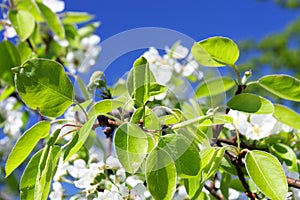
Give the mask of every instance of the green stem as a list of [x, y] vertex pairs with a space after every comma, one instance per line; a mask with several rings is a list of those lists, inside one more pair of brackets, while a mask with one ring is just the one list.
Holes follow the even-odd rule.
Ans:
[[242, 80], [239, 69], [238, 69], [237, 65], [233, 64], [231, 67], [233, 68], [237, 77], [238, 81], [238, 85], [242, 85]]
[[210, 114], [209, 115], [197, 117], [197, 118], [192, 119], [182, 122], [175, 124], [174, 123], [171, 127], [174, 131], [174, 129], [178, 129], [183, 127], [197, 123], [199, 123], [203, 121], [212, 117], [214, 115]]
[[75, 104], [79, 106], [79, 108], [83, 111], [86, 121], [88, 121], [88, 115], [84, 108], [82, 107], [80, 103], [76, 102]]

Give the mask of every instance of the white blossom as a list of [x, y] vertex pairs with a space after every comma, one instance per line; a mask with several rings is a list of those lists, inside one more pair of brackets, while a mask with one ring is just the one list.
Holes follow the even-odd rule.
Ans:
[[56, 13], [59, 12], [63, 11], [65, 7], [65, 2], [60, 0], [44, 0], [42, 1], [43, 3], [44, 4], [54, 12]]
[[55, 175], [53, 179], [54, 181], [58, 181], [62, 178], [61, 177], [67, 174], [67, 170], [69, 166], [68, 162], [64, 162], [63, 159], [63, 157], [61, 157], [59, 161]]
[[273, 114], [245, 114], [245, 113], [233, 110], [229, 110], [231, 111], [227, 114], [232, 117], [234, 121], [233, 124], [234, 125], [226, 124], [225, 127], [233, 131], [236, 127], [240, 133], [244, 135], [248, 138], [254, 140], [258, 140], [269, 136], [272, 134], [278, 133], [278, 130], [274, 130], [275, 125], [277, 124], [277, 120], [271, 115]]
[[115, 191], [104, 190], [104, 192], [98, 192], [98, 197], [93, 199], [94, 200], [123, 200], [122, 196], [117, 192]]
[[54, 182], [52, 185], [53, 192], [52, 190], [49, 196], [50, 199], [53, 200], [61, 200], [63, 199], [64, 191], [64, 190], [60, 182]]
[[3, 132], [11, 137], [11, 138], [16, 140], [20, 136], [21, 132], [21, 129], [23, 125], [22, 116], [23, 118], [23, 112], [15, 109], [17, 102], [16, 98], [14, 97], [10, 97], [1, 102], [0, 100], [0, 115], [2, 115], [5, 120], [3, 131]]
[[138, 183], [137, 185], [132, 188], [131, 193], [134, 199], [139, 200], [146, 200], [145, 194], [146, 188], [143, 184], [144, 183]]
[[100, 37], [96, 35], [92, 35], [84, 38], [81, 40], [81, 44], [82, 48], [73, 52], [71, 51], [67, 53], [66, 59], [68, 63], [68, 65], [66, 66], [71, 73], [76, 73], [77, 71], [81, 73], [85, 73], [89, 71], [90, 67], [91, 67], [96, 64], [96, 60], [101, 50], [101, 47], [99, 46], [98, 45], [100, 41]]
[[172, 56], [170, 57], [177, 59], [181, 59], [185, 58], [188, 54], [189, 52], [188, 48], [185, 47], [179, 44], [177, 45], [175, 44], [173, 48], [174, 49], [171, 49], [168, 47], [165, 48], [166, 52], [170, 55]]
[[118, 169], [122, 167], [120, 162], [119, 162], [118, 158], [112, 157], [114, 156], [109, 156], [106, 160], [106, 164], [109, 168], [114, 169]]

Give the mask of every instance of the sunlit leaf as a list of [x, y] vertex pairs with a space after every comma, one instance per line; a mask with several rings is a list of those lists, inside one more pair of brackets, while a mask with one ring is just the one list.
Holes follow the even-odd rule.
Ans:
[[135, 173], [138, 169], [145, 158], [148, 152], [148, 138], [146, 134], [136, 125], [131, 123], [125, 123], [120, 126], [119, 126], [114, 135], [114, 140], [113, 138], [114, 143], [115, 151], [121, 164], [125, 168], [127, 172], [131, 173]]
[[175, 134], [168, 134], [160, 138], [158, 145], [159, 149], [162, 150], [166, 151], [171, 157], [175, 163], [178, 176], [185, 178], [192, 176], [196, 176], [198, 173], [200, 169], [201, 162], [200, 161], [199, 150], [195, 147], [193, 143], [186, 139], [184, 136]]
[[15, 78], [16, 87], [22, 100], [26, 103], [26, 105], [33, 109], [38, 109], [42, 115], [50, 117], [57, 117], [64, 113], [69, 106], [73, 104], [73, 87], [70, 81], [66, 75], [62, 66], [58, 63], [54, 61], [43, 59], [34, 59], [26, 61], [20, 68], [13, 68], [16, 73]]
[[191, 51], [194, 57], [201, 65], [211, 67], [230, 66], [234, 65], [237, 60], [239, 56], [239, 51], [238, 47], [231, 39], [224, 37], [216, 36], [218, 37], [213, 37], [206, 39], [194, 44]]
[[124, 106], [124, 102], [119, 99], [105, 99], [98, 102], [90, 108], [89, 113], [88, 111], [88, 116], [89, 118], [94, 117], [98, 115], [101, 115], [106, 114], [112, 111], [113, 110], [118, 108]]
[[50, 131], [50, 122], [45, 121], [41, 121], [36, 124], [29, 129], [19, 138], [11, 152], [7, 160], [5, 168], [6, 173], [6, 177], [10, 175], [28, 156], [41, 138], [47, 137]]
[[21, 58], [19, 53], [15, 46], [10, 42], [8, 41], [4, 41], [0, 43], [0, 61], [1, 59], [0, 66], [0, 78], [4, 81], [10, 85], [14, 85], [13, 76], [14, 76], [11, 70], [11, 68], [22, 65], [21, 64]]
[[202, 83], [196, 88], [195, 92], [195, 96], [196, 98], [209, 97], [223, 93], [227, 91], [236, 85], [235, 81], [231, 79], [227, 78], [219, 78], [215, 79], [211, 79]]
[[11, 10], [8, 15], [9, 19], [21, 40], [21, 41], [25, 41], [32, 33], [34, 30], [35, 25], [35, 21], [33, 17], [28, 11], [20, 10]]
[[150, 96], [150, 77], [151, 72], [149, 67], [149, 63], [147, 61], [144, 57], [140, 57], [135, 61], [131, 71], [130, 72], [128, 76], [127, 83], [127, 88], [128, 92], [132, 97], [135, 101], [138, 106], [140, 106], [144, 105], [149, 98]]
[[284, 75], [268, 75], [263, 77], [259, 79], [259, 85], [268, 91], [276, 95], [281, 98], [293, 101], [300, 102], [300, 81], [292, 76], [286, 75], [282, 74]]
[[277, 119], [281, 122], [293, 128], [298, 129], [300, 130], [300, 123], [296, 123], [299, 122], [300, 122], [300, 115], [291, 109], [285, 106], [279, 104], [275, 104], [275, 111], [273, 115]]
[[282, 167], [280, 163], [277, 158], [270, 154], [266, 152], [255, 150], [250, 151], [246, 154], [245, 161], [246, 169], [250, 177], [256, 185], [265, 195], [274, 200], [282, 200], [286, 199], [286, 196], [288, 191], [288, 187], [285, 175]]
[[274, 109], [274, 107], [272, 103], [268, 100], [260, 96], [253, 94], [245, 93], [234, 96], [232, 99], [231, 98], [227, 104], [228, 107], [234, 110], [243, 111], [243, 112], [261, 114], [266, 114], [273, 113]]
[[150, 153], [146, 163], [146, 179], [149, 191], [154, 198], [155, 199], [166, 200], [171, 199], [175, 191], [176, 185], [176, 170], [174, 161], [172, 159], [169, 154], [162, 149], [158, 148], [156, 149], [155, 149]]
[[42, 3], [38, 2], [37, 3], [37, 4], [42, 14], [42, 15], [47, 23], [51, 29], [60, 39], [64, 39], [65, 37], [65, 31], [63, 26], [60, 20], [56, 14], [49, 8]]
[[83, 146], [89, 135], [93, 132], [92, 128], [95, 120], [95, 117], [92, 117], [81, 127], [78, 133], [77, 137], [73, 137], [73, 138], [71, 142], [67, 148], [64, 154], [64, 160], [67, 160], [73, 155]]

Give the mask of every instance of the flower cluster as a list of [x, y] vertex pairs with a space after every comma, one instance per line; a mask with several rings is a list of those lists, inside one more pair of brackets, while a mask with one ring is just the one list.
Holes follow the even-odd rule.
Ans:
[[97, 35], [90, 35], [92, 36], [84, 37], [81, 41], [81, 49], [80, 49], [73, 51], [68, 52], [67, 56], [66, 57], [67, 64], [67, 68], [71, 73], [75, 74], [77, 71], [81, 73], [85, 73], [89, 71], [90, 67], [91, 67], [95, 64], [99, 54], [102, 48], [98, 45], [100, 41], [100, 37]]
[[135, 176], [126, 177], [125, 171], [122, 167], [117, 158], [110, 156], [107, 158], [105, 163], [102, 161], [96, 161], [92, 153], [88, 163], [82, 159], [76, 159], [72, 162], [66, 162], [64, 163], [62, 157], [58, 165], [57, 171], [54, 177], [54, 181], [52, 185], [52, 191], [49, 196], [51, 200], [62, 200], [65, 196], [65, 190], [62, 185], [62, 181], [73, 185], [81, 191], [69, 198], [73, 200], [78, 199], [85, 199], [90, 196], [93, 200], [116, 199], [134, 199], [143, 200], [150, 195], [142, 181]]
[[203, 77], [203, 72], [199, 71], [199, 64], [195, 61], [193, 57], [189, 52], [188, 48], [183, 46], [178, 43], [175, 43], [172, 48], [166, 47], [165, 50], [166, 54], [162, 56], [160, 55], [158, 50], [154, 47], [150, 47], [148, 51], [143, 54], [143, 57], [145, 57], [149, 63], [149, 66], [154, 75], [158, 84], [167, 85], [171, 81], [173, 75], [178, 74], [176, 75], [181, 75], [185, 77], [193, 77], [197, 80], [201, 80]]
[[234, 121], [233, 125], [229, 124], [227, 124], [224, 126], [230, 130], [234, 130], [237, 129], [240, 133], [248, 138], [248, 139], [257, 140], [268, 137], [269, 136], [273, 134], [277, 134], [281, 132], [282, 131], [286, 132], [290, 132], [291, 128], [277, 121], [272, 115], [273, 114], [248, 114], [241, 112], [233, 110], [230, 110], [228, 114], [228, 115], [232, 117]]

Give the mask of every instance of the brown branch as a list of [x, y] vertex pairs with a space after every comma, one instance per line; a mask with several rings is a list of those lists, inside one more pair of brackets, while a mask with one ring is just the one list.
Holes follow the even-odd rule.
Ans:
[[211, 195], [215, 197], [216, 199], [221, 200], [225, 200], [225, 198], [219, 194], [218, 194], [216, 189], [214, 187], [210, 187], [206, 185], [204, 185], [205, 189], [209, 191]]
[[300, 189], [300, 180], [295, 179], [287, 176], [287, 178], [286, 176], [287, 182], [289, 187], [293, 187], [299, 189]]

